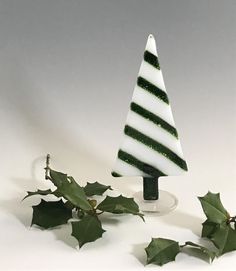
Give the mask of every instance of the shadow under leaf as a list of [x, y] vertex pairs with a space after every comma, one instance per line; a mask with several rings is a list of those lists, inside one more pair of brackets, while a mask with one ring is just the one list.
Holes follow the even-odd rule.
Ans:
[[148, 245], [148, 243], [142, 243], [140, 244], [134, 244], [132, 250], [131, 254], [143, 265], [146, 265], [146, 261], [147, 259], [145, 249]]
[[175, 211], [171, 213], [164, 216], [161, 216], [160, 219], [165, 223], [169, 225], [175, 226], [181, 228], [189, 229], [195, 234], [199, 236], [201, 235], [201, 229], [202, 219], [199, 217], [177, 210], [175, 210]]

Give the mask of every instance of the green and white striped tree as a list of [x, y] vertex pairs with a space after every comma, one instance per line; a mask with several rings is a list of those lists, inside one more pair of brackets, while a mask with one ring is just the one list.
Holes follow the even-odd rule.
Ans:
[[182, 150], [173, 117], [168, 96], [166, 90], [161, 69], [159, 63], [154, 36], [149, 34], [143, 58], [139, 72], [125, 126], [123, 138], [112, 173], [113, 177], [130, 176], [142, 176], [144, 179], [144, 199], [151, 200], [158, 199], [158, 178], [162, 176], [173, 176], [180, 175], [187, 170], [187, 165], [184, 159]]

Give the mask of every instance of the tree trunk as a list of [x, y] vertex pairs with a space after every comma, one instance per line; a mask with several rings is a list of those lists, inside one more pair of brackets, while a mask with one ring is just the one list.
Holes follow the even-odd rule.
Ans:
[[144, 200], [157, 200], [159, 197], [158, 177], [156, 178], [144, 177], [143, 180], [143, 196]]

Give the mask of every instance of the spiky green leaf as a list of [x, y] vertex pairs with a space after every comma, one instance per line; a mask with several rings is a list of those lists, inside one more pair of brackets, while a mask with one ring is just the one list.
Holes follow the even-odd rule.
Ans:
[[209, 221], [219, 224], [223, 223], [224, 222], [228, 219], [229, 216], [226, 210], [221, 202], [219, 193], [214, 194], [214, 193], [209, 192], [203, 197], [198, 197], [201, 203], [203, 210]]
[[226, 224], [221, 224], [218, 228], [213, 234], [211, 239], [215, 245], [219, 250], [220, 255], [236, 250], [236, 230], [232, 229], [230, 225], [225, 223]]
[[38, 195], [40, 195], [45, 196], [53, 193], [51, 189], [43, 190], [38, 189], [38, 190], [33, 192], [29, 191], [27, 191], [27, 195], [21, 200], [23, 200], [31, 196]]
[[87, 182], [86, 187], [85, 185], [84, 189], [86, 196], [91, 197], [89, 196], [99, 195], [103, 195], [104, 192], [108, 190], [112, 190], [111, 186], [107, 186], [99, 183], [97, 181], [93, 183], [91, 183]]
[[219, 224], [214, 223], [207, 219], [206, 221], [202, 223], [202, 232], [201, 236], [204, 237], [211, 239], [209, 238], [211, 238], [213, 234], [219, 226]]
[[139, 207], [132, 197], [130, 198], [124, 197], [121, 195], [117, 197], [113, 197], [107, 196], [96, 208], [102, 211], [107, 212], [118, 214], [126, 213], [140, 216], [143, 220], [143, 213], [142, 215], [139, 211]]
[[50, 201], [48, 202], [42, 199], [40, 203], [41, 204], [35, 205], [37, 206], [32, 206], [33, 210], [32, 226], [34, 224], [46, 229], [64, 224], [66, 224], [69, 219], [72, 218], [72, 210], [68, 208], [62, 200], [56, 201]]
[[84, 210], [91, 210], [92, 208], [88, 201], [84, 191], [82, 187], [72, 178], [74, 177], [68, 176], [66, 174], [52, 170], [50, 168], [50, 174], [51, 180], [55, 186], [56, 186], [58, 191], [63, 197], [69, 201], [74, 205]]
[[192, 248], [190, 249], [195, 249], [199, 252], [204, 256], [206, 256], [209, 260], [211, 262], [214, 260], [217, 255], [215, 251], [208, 248], [192, 242], [188, 241], [185, 244], [185, 246]]
[[147, 248], [145, 248], [145, 249], [147, 256], [147, 264], [151, 264], [152, 263], [161, 266], [167, 263], [175, 260], [176, 256], [180, 251], [179, 243], [173, 240], [161, 238], [152, 238], [152, 240], [149, 244]]
[[96, 240], [101, 237], [105, 230], [102, 229], [102, 226], [100, 220], [95, 216], [89, 215], [85, 215], [81, 220], [76, 222], [72, 222], [72, 236], [73, 236], [78, 240], [80, 248], [81, 247], [88, 242], [92, 242]]

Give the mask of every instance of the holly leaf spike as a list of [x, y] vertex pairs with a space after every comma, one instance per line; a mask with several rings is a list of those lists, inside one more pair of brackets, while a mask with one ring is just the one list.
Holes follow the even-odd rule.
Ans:
[[177, 255], [180, 251], [180, 248], [179, 243], [173, 240], [161, 238], [152, 238], [152, 240], [149, 244], [147, 248], [145, 248], [145, 249], [147, 256], [147, 264], [151, 264], [152, 263], [161, 266], [169, 262], [174, 261]]
[[50, 201], [48, 202], [42, 199], [40, 203], [41, 204], [35, 205], [37, 206], [32, 206], [33, 210], [33, 216], [31, 225], [35, 224], [45, 229], [57, 226], [64, 224], [66, 224], [71, 217], [72, 219], [72, 210], [68, 208], [62, 200], [56, 201]]
[[84, 189], [86, 196], [91, 197], [89, 196], [99, 195], [103, 195], [104, 192], [108, 190], [112, 190], [111, 186], [107, 186], [99, 183], [97, 181], [93, 183], [91, 183], [87, 182], [86, 187], [85, 185]]
[[22, 201], [31, 196], [37, 195], [41, 195], [45, 196], [53, 193], [51, 189], [43, 190], [38, 189], [38, 190], [33, 192], [29, 191], [27, 191], [27, 195], [22, 199]]
[[102, 235], [105, 231], [102, 227], [100, 220], [95, 216], [89, 215], [85, 215], [81, 220], [76, 222], [72, 222], [72, 233], [71, 235], [75, 237], [78, 240], [80, 249], [84, 244], [85, 244], [96, 240], [101, 237], [102, 237]]
[[139, 207], [132, 197], [130, 198], [124, 197], [121, 195], [117, 197], [113, 197], [107, 196], [97, 207], [97, 209], [102, 211], [116, 214], [120, 214], [124, 213], [136, 215], [140, 216], [144, 221], [143, 215], [139, 211]]
[[220, 197], [220, 193], [216, 193], [216, 194], [210, 192], [210, 191], [203, 197], [198, 197], [198, 198], [200, 201], [204, 212], [207, 217], [210, 221], [215, 223], [220, 224], [224, 222], [229, 218], [229, 214], [228, 213], [221, 202]]

